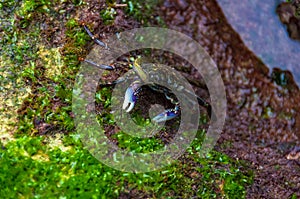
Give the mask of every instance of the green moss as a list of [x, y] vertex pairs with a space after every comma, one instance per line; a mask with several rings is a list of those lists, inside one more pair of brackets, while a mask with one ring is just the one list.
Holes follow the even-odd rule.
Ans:
[[[73, 81], [80, 63], [79, 57], [84, 54], [84, 47], [90, 39], [75, 19], [69, 19], [64, 27], [66, 27], [66, 40], [67, 42], [63, 48], [51, 48], [42, 42], [40, 24], [45, 22], [40, 19], [48, 19], [55, 18], [61, 10], [55, 8], [63, 7], [64, 2], [40, 1], [27, 1], [18, 2], [12, 1], [2, 1], [1, 3], [3, 16], [7, 16], [1, 35], [2, 52], [0, 61], [2, 66], [5, 66], [10, 72], [5, 75], [4, 81], [11, 79], [4, 87], [9, 87], [10, 82], [13, 82], [13, 89], [24, 88], [28, 91], [30, 87], [31, 94], [28, 92], [21, 108], [19, 118], [18, 132], [30, 134], [34, 134], [38, 131], [34, 125], [34, 119], [39, 117], [39, 120], [56, 127], [53, 129], [70, 130], [74, 128], [73, 121], [71, 115], [71, 102]], [[53, 99], [60, 99], [54, 103]], [[79, 6], [83, 2], [78, 2]], [[50, 26], [49, 29], [54, 28]]]
[[160, 5], [161, 1], [157, 0], [147, 0], [143, 1], [135, 0], [122, 0], [122, 4], [123, 3], [127, 4], [126, 11], [127, 14], [133, 17], [144, 25], [150, 25], [150, 20], [152, 21], [156, 21], [160, 27], [164, 27], [166, 25], [165, 24], [162, 19], [158, 16], [154, 16], [153, 14], [156, 7]]
[[272, 79], [277, 83], [275, 84], [285, 87], [287, 86], [288, 80], [285, 73], [283, 72], [285, 71], [281, 71], [277, 70], [275, 71], [273, 71], [271, 75]]
[[[243, 163], [234, 161], [227, 156], [217, 152], [213, 152], [204, 159], [200, 159], [190, 153], [188, 158], [192, 158], [198, 165], [191, 165], [181, 162], [177, 162], [156, 172], [152, 172], [143, 174], [136, 174], [116, 171], [98, 162], [95, 158], [90, 155], [88, 151], [82, 148], [79, 138], [74, 135], [62, 137], [64, 149], [60, 146], [50, 146], [51, 141], [45, 139], [45, 137], [31, 137], [27, 136], [20, 138], [14, 142], [10, 142], [6, 147], [1, 149], [0, 163], [3, 167], [0, 171], [0, 182], [2, 185], [0, 192], [0, 197], [31, 197], [52, 198], [65, 197], [69, 198], [80, 197], [92, 198], [95, 197], [117, 198], [121, 192], [129, 192], [129, 190], [136, 189], [156, 197], [179, 196], [185, 197], [196, 196], [203, 198], [216, 198], [221, 196], [227, 198], [231, 198], [235, 197], [242, 198], [245, 194], [245, 190], [244, 186], [252, 182], [251, 173], [242, 172], [240, 169]], [[194, 186], [198, 186], [196, 190], [190, 188]], [[223, 165], [222, 169], [219, 165]]]
[[115, 9], [111, 7], [106, 8], [108, 9], [102, 10], [100, 11], [100, 15], [105, 25], [108, 25], [113, 24], [116, 14], [117, 14]]
[[[54, 18], [60, 11], [55, 9], [68, 1], [30, 1], [1, 1], [0, 6], [1, 11], [6, 18], [6, 22], [1, 33], [1, 67], [1, 90], [13, 95], [9, 95], [9, 103], [1, 98], [1, 104], [11, 104], [15, 108], [19, 108], [18, 112], [9, 112], [11, 116], [19, 116], [19, 121], [10, 121], [14, 125], [18, 125], [19, 134], [15, 134], [15, 139], [5, 143], [1, 141], [0, 154], [0, 185], [1, 183], [0, 198], [117, 198], [122, 193], [136, 192], [158, 198], [173, 198], [177, 196], [183, 198], [194, 196], [205, 198], [228, 197], [243, 197], [245, 193], [245, 187], [251, 183], [253, 173], [246, 171], [247, 165], [242, 162], [233, 160], [224, 154], [213, 151], [204, 159], [200, 159], [197, 154], [201, 151], [201, 141], [205, 131], [201, 130], [186, 154], [181, 160], [158, 171], [141, 174], [136, 174], [117, 171], [99, 162], [83, 147], [77, 135], [73, 133], [74, 127], [71, 105], [73, 83], [80, 64], [79, 57], [86, 55], [85, 46], [91, 40], [77, 21], [68, 15], [64, 15], [67, 22], [63, 25], [66, 36], [64, 46], [60, 48], [53, 48], [42, 40], [40, 26], [42, 22], [40, 17], [44, 15], [48, 18]], [[163, 147], [161, 141], [153, 138], [149, 139], [138, 139], [120, 132], [115, 135], [121, 147], [138, 152], [153, 151]], [[122, 1], [128, 5], [126, 12], [139, 19], [144, 20], [144, 16], [153, 17], [150, 11], [154, 2]], [[95, 98], [98, 103], [103, 103], [104, 108], [108, 108], [111, 103], [111, 89], [107, 88], [97, 92]], [[38, 133], [44, 133], [36, 125], [36, 119], [43, 125], [47, 124], [52, 126], [48, 136], [39, 136]], [[114, 121], [109, 111], [104, 112], [101, 122], [112, 125]], [[109, 21], [115, 16], [111, 9], [101, 14]], [[135, 121], [141, 125], [147, 125], [149, 121], [135, 115]], [[83, 5], [83, 1], [71, 1], [78, 6]], [[17, 97], [21, 97], [19, 102], [11, 101]], [[201, 122], [206, 123], [207, 117], [202, 117]], [[64, 135], [67, 131], [68, 135]]]
[[148, 138], [142, 139], [144, 138], [133, 137], [125, 133], [121, 132], [118, 133], [111, 137], [114, 138], [116, 138], [118, 141], [118, 147], [119, 147], [126, 150], [133, 151], [139, 153], [144, 153], [153, 152], [162, 148], [165, 145], [160, 140], [153, 138]]
[[297, 194], [295, 193], [289, 198], [292, 199], [297, 199]]

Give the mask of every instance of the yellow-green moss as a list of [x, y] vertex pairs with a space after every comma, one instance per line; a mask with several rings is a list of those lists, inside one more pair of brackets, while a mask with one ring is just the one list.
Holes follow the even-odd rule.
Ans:
[[61, 78], [62, 74], [61, 70], [64, 65], [64, 63], [60, 53], [60, 48], [56, 48], [46, 49], [45, 46], [40, 45], [39, 47], [39, 51], [37, 53], [42, 62], [42, 64], [45, 68], [45, 71], [44, 75], [48, 78], [53, 80], [56, 81], [60, 78]]

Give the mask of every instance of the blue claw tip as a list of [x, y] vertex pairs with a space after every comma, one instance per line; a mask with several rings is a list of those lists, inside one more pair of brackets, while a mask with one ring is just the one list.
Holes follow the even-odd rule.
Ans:
[[153, 118], [152, 119], [154, 122], [158, 123], [167, 121], [172, 119], [178, 116], [178, 112], [176, 111], [173, 110], [175, 109], [168, 109], [166, 110], [162, 113], [161, 113]]

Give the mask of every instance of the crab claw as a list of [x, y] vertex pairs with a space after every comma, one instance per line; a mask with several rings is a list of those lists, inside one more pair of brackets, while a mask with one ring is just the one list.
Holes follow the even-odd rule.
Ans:
[[178, 116], [179, 114], [178, 109], [177, 108], [173, 109], [168, 109], [151, 119], [155, 122], [158, 123], [167, 121], [172, 119]]
[[129, 86], [131, 87], [128, 87], [125, 94], [125, 98], [123, 104], [123, 108], [126, 112], [130, 112], [134, 107], [137, 100], [137, 95], [133, 88], [133, 87]]

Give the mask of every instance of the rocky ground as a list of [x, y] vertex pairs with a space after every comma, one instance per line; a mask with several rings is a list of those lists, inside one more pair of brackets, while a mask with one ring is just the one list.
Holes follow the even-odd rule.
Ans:
[[[295, 191], [300, 198], [300, 173], [299, 160], [288, 153], [292, 150], [294, 144], [299, 145], [299, 122], [299, 90], [294, 81], [290, 73], [276, 69], [272, 72], [253, 54], [244, 45], [240, 38], [227, 23], [222, 11], [215, 1], [170, 1], [166, 0], [162, 8], [158, 11], [166, 22], [168, 27], [182, 32], [194, 38], [206, 49], [216, 62], [222, 75], [223, 80], [226, 86], [228, 105], [228, 115], [222, 136], [216, 148], [235, 158], [247, 160], [252, 163], [252, 167], [255, 171], [255, 180], [253, 185], [249, 187], [247, 197], [250, 198], [289, 198]], [[281, 74], [284, 75], [288, 83], [283, 85], [275, 77]], [[228, 148], [221, 145], [227, 142], [231, 143]]]

